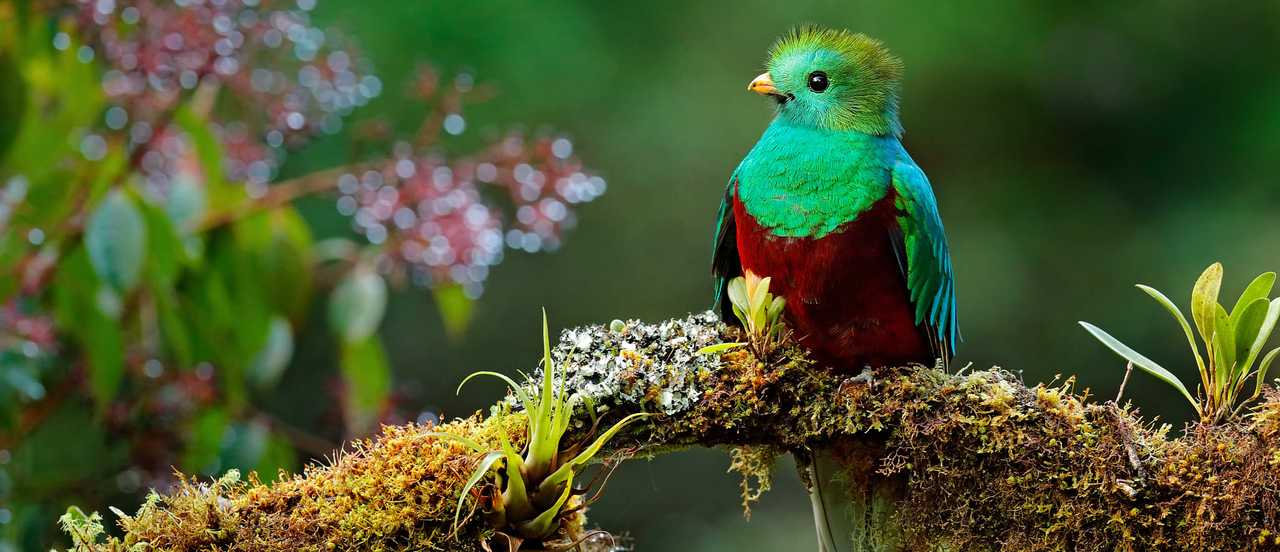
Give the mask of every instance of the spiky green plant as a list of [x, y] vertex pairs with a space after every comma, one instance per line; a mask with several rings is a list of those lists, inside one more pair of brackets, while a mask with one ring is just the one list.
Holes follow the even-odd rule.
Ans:
[[[747, 336], [745, 345], [749, 345], [755, 355], [761, 359], [767, 359], [772, 352], [785, 338], [786, 327], [782, 320], [786, 300], [780, 296], [774, 296], [769, 290], [771, 282], [771, 277], [761, 278], [748, 271], [745, 276], [734, 277], [727, 285], [727, 290], [734, 314], [741, 324]], [[729, 343], [705, 348], [704, 352], [719, 352], [742, 344]]]
[[[1276, 280], [1276, 272], [1263, 273], [1252, 281], [1229, 312], [1218, 301], [1223, 274], [1222, 263], [1215, 263], [1204, 271], [1193, 288], [1191, 304], [1192, 318], [1205, 350], [1203, 356], [1190, 324], [1176, 305], [1158, 290], [1141, 284], [1136, 286], [1163, 306], [1176, 320], [1184, 332], [1202, 378], [1199, 391], [1195, 397], [1175, 375], [1094, 325], [1081, 321], [1081, 325], [1105, 345], [1130, 362], [1173, 386], [1192, 403], [1203, 423], [1220, 423], [1239, 413], [1242, 408], [1260, 395], [1270, 366], [1280, 354], [1280, 346], [1262, 357], [1255, 371], [1254, 364], [1266, 346], [1280, 316], [1280, 299], [1268, 299]], [[1254, 391], [1248, 398], [1240, 400], [1249, 379], [1255, 379]]]
[[[544, 542], [554, 537], [563, 517], [571, 513], [570, 497], [585, 490], [573, 487], [574, 479], [600, 451], [606, 443], [628, 425], [650, 415], [646, 413], [633, 413], [623, 418], [592, 439], [591, 433], [575, 444], [565, 444], [564, 439], [576, 407], [584, 401], [565, 386], [567, 366], [560, 366], [560, 386], [555, 385], [556, 367], [552, 359], [547, 318], [543, 311], [543, 355], [541, 385], [534, 395], [508, 376], [490, 371], [475, 372], [463, 380], [458, 389], [477, 376], [498, 377], [511, 388], [528, 417], [528, 439], [523, 455], [517, 452], [504, 432], [498, 432], [501, 446], [500, 450], [490, 450], [465, 437], [438, 432], [433, 435], [463, 443], [483, 455], [461, 492], [455, 514], [455, 525], [459, 522], [466, 498], [484, 480], [495, 490], [490, 495], [489, 518], [494, 527], [513, 543], [529, 540]], [[597, 420], [591, 401], [585, 401], [591, 420]], [[565, 535], [572, 541], [577, 535]]]

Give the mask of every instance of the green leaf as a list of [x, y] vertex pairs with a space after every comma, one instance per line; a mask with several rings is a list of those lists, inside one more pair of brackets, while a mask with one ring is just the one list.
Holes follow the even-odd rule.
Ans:
[[1259, 369], [1257, 373], [1257, 384], [1260, 388], [1264, 382], [1271, 366], [1278, 356], [1280, 358], [1280, 347], [1272, 350], [1266, 355], [1263, 358], [1259, 365]]
[[1216, 325], [1216, 311], [1223, 273], [1222, 263], [1214, 263], [1207, 268], [1198, 279], [1193, 289], [1192, 298], [1192, 316], [1205, 344], [1206, 348], [1211, 349], [1211, 344]]
[[528, 463], [534, 471], [545, 469], [553, 461], [559, 445], [558, 438], [553, 432], [556, 410], [562, 408], [563, 396], [557, 397], [553, 383], [555, 369], [551, 351], [547, 313], [544, 307], [542, 314], [542, 331], [543, 337], [542, 382], [537, 401], [537, 410], [529, 413], [529, 424]]
[[280, 479], [282, 474], [287, 478], [289, 473], [296, 473], [299, 463], [298, 455], [288, 438], [273, 432], [266, 435], [266, 440], [254, 468], [262, 482], [269, 484]]
[[447, 335], [452, 339], [457, 340], [465, 333], [471, 321], [474, 309], [474, 301], [467, 297], [462, 287], [458, 285], [449, 285], [436, 288], [433, 292], [437, 308], [442, 318]]
[[124, 375], [124, 347], [121, 329], [118, 323], [100, 315], [87, 321], [80, 336], [87, 352], [91, 391], [100, 409], [104, 409], [117, 394]]
[[356, 434], [368, 433], [374, 429], [391, 391], [391, 373], [381, 341], [374, 335], [363, 340], [354, 342], [348, 341], [341, 344], [341, 370], [346, 386], [345, 406], [348, 427]]
[[484, 454], [490, 452], [490, 449], [483, 447], [473, 440], [467, 437], [444, 432], [434, 431], [424, 433], [425, 435], [438, 438], [444, 440], [454, 441], [462, 444], [470, 448], [479, 453]]
[[746, 321], [743, 315], [749, 308], [749, 303], [747, 299], [745, 280], [743, 277], [735, 277], [728, 282], [727, 291], [732, 306], [734, 306], [736, 311], [741, 309], [742, 313], [738, 313], [738, 317], [745, 323]]
[[620, 420], [599, 436], [584, 450], [563, 465], [540, 483], [539, 490], [545, 492], [555, 488], [560, 484], [571, 479], [573, 473], [592, 459], [610, 439], [631, 423], [652, 415], [648, 413], [633, 413]]
[[747, 343], [739, 342], [733, 342], [729, 343], [721, 343], [707, 346], [696, 351], [696, 354], [718, 354], [729, 350], [747, 345]]
[[357, 265], [334, 290], [331, 296], [329, 306], [329, 320], [334, 330], [347, 342], [357, 342], [365, 340], [375, 333], [383, 317], [387, 301], [387, 287], [382, 277], [371, 268], [363, 265]]
[[459, 525], [461, 512], [465, 503], [465, 500], [469, 495], [471, 491], [489, 472], [497, 461], [504, 458], [504, 453], [499, 451], [487, 452], [481, 459], [477, 467], [470, 476], [460, 494], [455, 512], [455, 517], [454, 524], [456, 528]]
[[1155, 362], [1130, 348], [1103, 330], [1087, 322], [1079, 321], [1080, 325], [1102, 343], [1127, 361], [1139, 367], [1175, 388], [1199, 411], [1199, 404], [1179, 379], [1173, 374]]
[[164, 210], [174, 226], [185, 233], [195, 230], [204, 217], [207, 205], [206, 189], [195, 179], [195, 175], [182, 171], [176, 175], [170, 187], [164, 206]]
[[1250, 305], [1258, 299], [1267, 299], [1272, 290], [1277, 277], [1276, 272], [1267, 272], [1258, 276], [1249, 284], [1241, 295], [1230, 313], [1233, 319], [1233, 326], [1240, 315], [1242, 309]]
[[786, 302], [784, 296], [776, 296], [768, 307], [766, 315], [767, 321], [771, 324], [777, 321], [784, 310]]
[[141, 210], [146, 227], [147, 247], [145, 263], [149, 279], [155, 286], [163, 288], [171, 287], [177, 279], [185, 256], [185, 249], [178, 233], [169, 217], [161, 210], [143, 203]]
[[1241, 370], [1247, 370], [1251, 367], [1252, 359], [1249, 354], [1267, 317], [1270, 303], [1266, 298], [1259, 298], [1240, 309], [1240, 315], [1232, 313], [1230, 321], [1234, 331], [1233, 341], [1235, 346], [1234, 359], [1245, 361], [1240, 363]]
[[224, 173], [223, 161], [226, 157], [220, 140], [210, 127], [205, 119], [185, 105], [175, 111], [173, 120], [191, 139], [204, 179], [205, 211], [217, 213], [236, 209], [246, 202], [248, 198], [243, 186], [228, 182]]
[[1234, 381], [1235, 364], [1235, 334], [1230, 322], [1230, 316], [1221, 305], [1215, 305], [1216, 313], [1214, 321], [1215, 332], [1213, 340], [1213, 348], [1216, 361], [1217, 381], [1221, 389], [1226, 389], [1225, 385]]
[[524, 479], [525, 465], [523, 460], [513, 447], [507, 434], [503, 431], [498, 431], [497, 433], [506, 461], [505, 465], [506, 487], [503, 495], [505, 506], [510, 514], [518, 519], [523, 518], [531, 514], [533, 509]]
[[259, 389], [268, 389], [273, 387], [278, 383], [290, 361], [294, 351], [294, 342], [292, 328], [288, 320], [281, 316], [275, 316], [270, 323], [266, 343], [250, 363], [247, 376], [250, 382]]
[[186, 442], [187, 446], [183, 452], [181, 464], [184, 472], [193, 473], [214, 474], [222, 471], [224, 467], [220, 462], [220, 454], [226, 431], [230, 424], [230, 417], [224, 409], [215, 407], [198, 414], [189, 427]]
[[524, 389], [508, 376], [497, 372], [487, 371], [477, 371], [467, 376], [459, 385], [455, 393], [459, 394], [463, 386], [472, 379], [478, 376], [487, 376], [499, 378], [505, 382], [516, 395], [522, 406], [528, 412], [534, 412], [538, 408], [537, 403], [533, 402]]
[[100, 203], [86, 223], [84, 239], [92, 266], [99, 277], [118, 291], [130, 292], [138, 283], [146, 253], [146, 226], [141, 213], [130, 198], [123, 192], [117, 190], [112, 192]]
[[172, 289], [155, 291], [154, 296], [157, 320], [159, 324], [160, 333], [169, 352], [180, 368], [188, 368], [193, 365], [194, 361], [192, 339], [187, 321], [184, 319], [178, 303], [178, 296]]
[[532, 520], [518, 524], [517, 528], [521, 535], [527, 538], [539, 538], [547, 536], [554, 527], [554, 523], [572, 493], [572, 476], [564, 482], [564, 487], [555, 503]]
[[260, 247], [258, 255], [262, 263], [263, 283], [266, 290], [266, 298], [274, 310], [283, 314], [296, 322], [302, 320], [307, 314], [312, 288], [313, 257], [312, 252], [313, 240], [310, 229], [297, 210], [291, 207], [284, 207], [267, 213], [268, 238]]
[[1159, 291], [1154, 288], [1141, 284], [1137, 284], [1138, 288], [1153, 298], [1171, 314], [1179, 324], [1183, 330], [1188, 341], [1189, 346], [1196, 360], [1198, 368], [1202, 372], [1206, 371], [1207, 369], [1191, 328], [1186, 318], [1180, 310], [1169, 298]]
[[27, 88], [26, 83], [16, 61], [15, 57], [6, 49], [0, 51], [0, 162], [4, 161], [7, 153], [19, 134], [26, 105]]
[[771, 277], [765, 277], [758, 282], [750, 298], [750, 316], [754, 324], [755, 328], [763, 329], [766, 322], [765, 310], [770, 305], [768, 299], [771, 282]]
[[1245, 362], [1246, 367], [1251, 366], [1268, 342], [1280, 317], [1280, 297], [1271, 301], [1268, 306], [1267, 312], [1252, 344], [1249, 349], [1248, 355]]

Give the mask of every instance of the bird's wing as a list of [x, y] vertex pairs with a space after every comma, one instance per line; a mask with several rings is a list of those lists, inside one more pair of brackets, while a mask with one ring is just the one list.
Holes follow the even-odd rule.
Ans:
[[935, 351], [946, 363], [954, 353], [957, 342], [960, 338], [957, 324], [954, 280], [951, 259], [943, 225], [938, 213], [936, 200], [928, 179], [920, 168], [911, 161], [898, 161], [892, 170], [892, 182], [897, 198], [897, 207], [900, 213], [894, 238], [898, 245], [900, 256], [899, 260], [904, 272], [912, 303], [915, 309], [915, 323], [925, 327], [934, 341]]
[[740, 275], [742, 271], [737, 245], [736, 229], [733, 210], [734, 195], [737, 184], [737, 176], [736, 172], [729, 180], [718, 211], [715, 229], [712, 269], [715, 286], [715, 291], [713, 308], [719, 310], [722, 320], [729, 323], [735, 323], [731, 305], [727, 296], [727, 285], [730, 280]]

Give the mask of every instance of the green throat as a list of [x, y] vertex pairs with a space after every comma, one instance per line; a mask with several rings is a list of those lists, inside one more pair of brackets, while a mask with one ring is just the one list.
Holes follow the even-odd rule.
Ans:
[[864, 212], [886, 195], [890, 186], [893, 163], [906, 156], [898, 139], [892, 136], [876, 136], [850, 130], [834, 130], [796, 125], [779, 116], [767, 128], [761, 138], [735, 171], [739, 197], [749, 215], [776, 236], [818, 238], [826, 236]]

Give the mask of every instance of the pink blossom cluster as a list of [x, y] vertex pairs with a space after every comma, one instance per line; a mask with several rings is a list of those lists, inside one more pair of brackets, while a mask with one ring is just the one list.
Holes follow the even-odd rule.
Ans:
[[[145, 172], [156, 188], [164, 188], [173, 174], [155, 168], [170, 165], [184, 155], [177, 150], [183, 140], [169, 130], [169, 115], [182, 103], [199, 104], [198, 88], [228, 93], [232, 101], [210, 102], [211, 119], [227, 153], [224, 169], [230, 178], [261, 188], [272, 178], [286, 147], [298, 146], [317, 133], [339, 131], [343, 117], [381, 93], [382, 83], [338, 36], [312, 26], [307, 11], [315, 2], [288, 2], [289, 9], [270, 9], [266, 0], [77, 0], [77, 17], [84, 44], [79, 54], [85, 62], [101, 55], [108, 68], [101, 83], [111, 106], [104, 112], [107, 129], [126, 133], [132, 147], [163, 151], [167, 162], [152, 161]], [[54, 41], [55, 47], [70, 48], [70, 38], [60, 32]]]
[[[353, 217], [354, 228], [374, 244], [383, 244], [398, 266], [406, 267], [416, 283], [430, 286], [458, 284], [471, 296], [479, 295], [491, 267], [501, 262], [506, 247], [532, 252], [556, 250], [566, 231], [575, 225], [573, 206], [594, 200], [606, 190], [605, 180], [585, 170], [573, 153], [572, 143], [565, 137], [531, 137], [513, 131], [478, 156], [451, 163], [437, 155], [414, 156], [407, 145], [397, 146], [397, 154], [381, 169], [340, 176], [338, 210]], [[485, 200], [496, 195], [499, 201]]]

